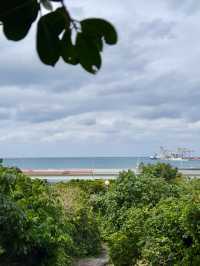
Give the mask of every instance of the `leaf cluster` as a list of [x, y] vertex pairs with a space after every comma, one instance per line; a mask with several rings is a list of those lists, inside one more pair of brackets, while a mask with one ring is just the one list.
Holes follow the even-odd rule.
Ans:
[[73, 227], [72, 236], [74, 243], [75, 249], [74, 247], [73, 255], [76, 257], [92, 256], [97, 255], [100, 251], [101, 247], [100, 234], [93, 210], [91, 205], [89, 201], [88, 195], [81, 187], [77, 186], [77, 182], [70, 182], [68, 183], [62, 183], [54, 185], [54, 189], [58, 195], [63, 207], [66, 216], [68, 220]]
[[18, 169], [10, 168], [0, 167], [0, 261], [2, 266], [37, 266], [50, 266], [54, 265], [59, 266], [64, 266], [71, 265], [73, 256], [91, 255], [98, 251], [100, 244], [99, 232], [93, 215], [83, 192], [75, 190], [71, 202], [70, 208], [70, 195], [73, 195], [72, 191], [57, 189], [40, 180], [33, 180], [21, 173]]
[[144, 171], [137, 176], [131, 171], [121, 173], [118, 179], [112, 185], [106, 193], [97, 197], [95, 205], [95, 209], [99, 216], [99, 222], [102, 234], [109, 247], [110, 256], [113, 264], [117, 266], [148, 265], [167, 265], [190, 265], [195, 266], [199, 265], [200, 261], [199, 253], [200, 249], [200, 219], [199, 212], [200, 204], [199, 197], [200, 193], [199, 180], [191, 180], [179, 179], [175, 182], [179, 173], [170, 166], [158, 165], [146, 167]]
[[181, 176], [177, 168], [171, 166], [170, 164], [162, 163], [158, 162], [160, 163], [145, 165], [140, 165], [140, 173], [142, 174], [153, 175], [153, 176], [165, 179], [167, 181], [172, 181], [180, 177]]
[[[103, 19], [97, 18], [90, 18], [79, 21], [72, 18], [63, 0], [11, 0], [13, 1], [3, 0], [0, 5], [0, 20], [2, 23], [4, 34], [8, 40], [19, 41], [26, 37], [32, 25], [36, 20], [37, 26], [36, 45], [38, 54], [41, 61], [45, 64], [55, 66], [55, 65], [61, 57], [65, 63], [73, 65], [80, 64], [87, 72], [94, 74], [101, 68], [102, 61], [101, 54], [103, 52], [104, 44], [113, 45], [117, 43], [117, 33], [113, 25], [109, 22]], [[57, 2], [60, 6], [55, 9], [52, 2]]]

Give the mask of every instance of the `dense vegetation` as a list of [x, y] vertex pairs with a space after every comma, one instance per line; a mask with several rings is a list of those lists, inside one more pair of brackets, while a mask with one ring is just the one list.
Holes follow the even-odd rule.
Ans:
[[91, 255], [98, 253], [100, 246], [100, 241], [99, 232], [90, 206], [87, 201], [84, 192], [80, 192], [77, 188], [73, 190], [73, 188], [67, 190], [65, 196], [61, 186], [52, 187], [39, 180], [32, 180], [16, 169], [9, 169], [1, 167], [0, 170], [0, 265], [5, 266], [63, 266], [71, 265], [72, 257]]
[[200, 265], [200, 179], [184, 179], [177, 170], [166, 164], [158, 164], [153, 166], [141, 166], [140, 175], [136, 175], [130, 171], [121, 173], [118, 179], [106, 186], [103, 180], [89, 181], [81, 181], [77, 180], [66, 183], [51, 185], [39, 180], [32, 180], [24, 175], [17, 169], [0, 168], [0, 260], [2, 266], [25, 266], [30, 265], [58, 266], [71, 265], [75, 257], [95, 256], [101, 250], [101, 242], [105, 242], [108, 246], [111, 264], [117, 266], [150, 265], [171, 265], [196, 266]]
[[108, 244], [110, 252], [110, 256], [114, 265], [119, 266], [142, 265], [192, 265], [196, 266], [200, 265], [200, 180], [184, 180], [176, 170], [165, 164], [159, 164], [152, 166], [146, 166], [141, 170], [141, 174], [137, 176], [131, 171], [122, 173], [115, 183], [112, 184], [108, 192], [98, 197], [94, 203], [95, 208], [98, 213], [103, 238]]

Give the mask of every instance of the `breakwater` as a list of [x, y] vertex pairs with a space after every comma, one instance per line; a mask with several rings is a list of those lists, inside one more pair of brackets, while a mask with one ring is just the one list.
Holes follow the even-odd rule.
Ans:
[[[37, 170], [23, 169], [23, 173], [29, 176], [34, 178], [38, 178], [50, 180], [56, 180], [63, 181], [73, 179], [100, 179], [98, 178], [107, 179], [112, 179], [117, 178], [120, 172], [129, 170], [120, 168], [117, 169], [58, 169], [47, 169], [42, 170], [42, 169]], [[200, 177], [200, 169], [181, 169], [178, 171], [184, 175], [184, 176], [193, 177]], [[137, 174], [139, 173], [137, 168], [132, 168], [131, 170]]]

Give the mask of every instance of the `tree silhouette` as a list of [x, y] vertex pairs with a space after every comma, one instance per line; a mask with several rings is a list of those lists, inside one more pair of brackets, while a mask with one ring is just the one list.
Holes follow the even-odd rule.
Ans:
[[[103, 51], [104, 44], [113, 45], [117, 43], [117, 33], [113, 25], [109, 22], [100, 18], [90, 18], [79, 21], [73, 18], [72, 18], [66, 5], [63, 0], [2, 0], [0, 4], [0, 21], [3, 28], [3, 32], [7, 39], [14, 41], [19, 41], [26, 37], [33, 23], [37, 22], [36, 48], [40, 59], [44, 64], [55, 66], [60, 57], [68, 64], [76, 65], [79, 64], [87, 71], [94, 74], [101, 68], [102, 61], [101, 54]], [[57, 2], [61, 6], [55, 9], [53, 3], [51, 2]], [[43, 15], [43, 10], [46, 10], [45, 14]]]

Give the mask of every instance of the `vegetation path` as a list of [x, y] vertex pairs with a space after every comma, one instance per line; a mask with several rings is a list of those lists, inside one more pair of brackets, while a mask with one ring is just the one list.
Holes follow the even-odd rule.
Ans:
[[107, 266], [109, 262], [109, 258], [107, 250], [108, 249], [104, 246], [102, 249], [102, 251], [99, 257], [93, 258], [95, 257], [91, 258], [86, 258], [78, 260], [74, 263], [74, 266]]

